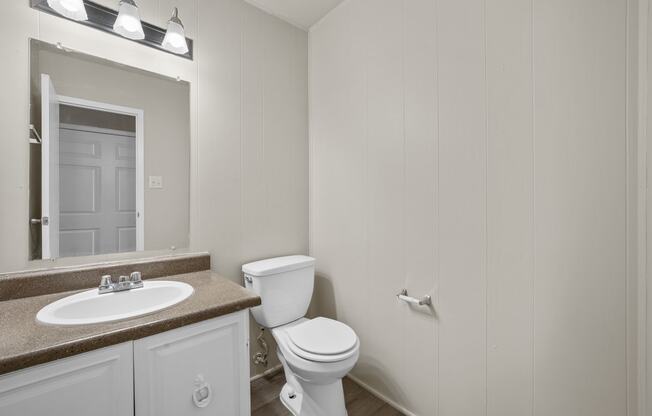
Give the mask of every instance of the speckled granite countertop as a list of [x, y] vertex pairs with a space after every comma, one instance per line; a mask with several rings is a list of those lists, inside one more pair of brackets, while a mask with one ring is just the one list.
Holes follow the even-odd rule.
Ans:
[[75, 326], [58, 326], [42, 324], [36, 321], [36, 314], [45, 305], [79, 291], [73, 291], [22, 298], [0, 302], [0, 374], [8, 373], [20, 369], [116, 344], [145, 337], [187, 325], [259, 305], [260, 298], [238, 285], [208, 270], [165, 277], [156, 280], [171, 280], [184, 282], [193, 286], [195, 291], [188, 299], [169, 308], [150, 314], [131, 319], [107, 323]]

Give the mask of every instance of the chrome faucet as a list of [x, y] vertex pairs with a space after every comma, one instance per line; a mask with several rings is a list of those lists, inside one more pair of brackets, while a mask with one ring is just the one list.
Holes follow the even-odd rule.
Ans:
[[116, 283], [112, 281], [111, 275], [106, 275], [102, 276], [100, 284], [98, 290], [100, 295], [101, 294], [124, 291], [143, 287], [142, 277], [141, 273], [136, 271], [129, 276], [121, 275]]

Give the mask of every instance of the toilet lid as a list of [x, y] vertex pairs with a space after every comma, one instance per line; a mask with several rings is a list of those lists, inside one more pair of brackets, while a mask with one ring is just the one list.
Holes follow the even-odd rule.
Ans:
[[298, 348], [311, 354], [322, 355], [338, 355], [353, 349], [357, 344], [358, 340], [356, 334], [350, 327], [343, 323], [338, 321], [322, 317], [318, 317], [287, 329], [287, 333], [292, 343]]

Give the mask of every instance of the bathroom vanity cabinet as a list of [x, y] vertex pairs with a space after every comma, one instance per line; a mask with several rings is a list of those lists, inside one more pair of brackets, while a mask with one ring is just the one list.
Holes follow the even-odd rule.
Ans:
[[244, 310], [161, 333], [152, 336], [111, 346], [0, 376], [0, 416], [70, 415], [127, 416], [227, 415], [250, 415], [249, 378], [248, 311]]
[[0, 416], [79, 415], [103, 416], [133, 415], [133, 366], [132, 341], [75, 356], [0, 376]]
[[142, 339], [134, 342], [134, 366], [135, 416], [172, 416], [202, 414], [219, 415], [250, 415], [249, 381], [248, 312], [244, 311]]

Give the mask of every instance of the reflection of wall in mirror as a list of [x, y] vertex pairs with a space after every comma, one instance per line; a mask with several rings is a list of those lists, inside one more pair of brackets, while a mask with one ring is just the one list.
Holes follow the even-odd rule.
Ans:
[[[134, 69], [97, 61], [92, 58], [67, 53], [46, 45], [33, 47], [31, 63], [32, 119], [39, 129], [40, 109], [38, 105], [39, 78], [41, 73], [49, 74], [61, 95], [140, 109], [144, 110], [145, 152], [145, 178], [151, 175], [163, 176], [165, 185], [163, 189], [150, 189], [145, 185], [145, 250], [154, 250], [174, 247], [187, 247], [189, 243], [189, 212], [190, 134], [189, 85]], [[30, 186], [30, 210], [33, 218], [39, 218], [40, 204], [39, 186], [40, 178], [40, 163], [31, 163]], [[41, 159], [35, 145], [30, 158], [33, 162]], [[31, 258], [38, 258], [38, 244], [31, 251]]]

